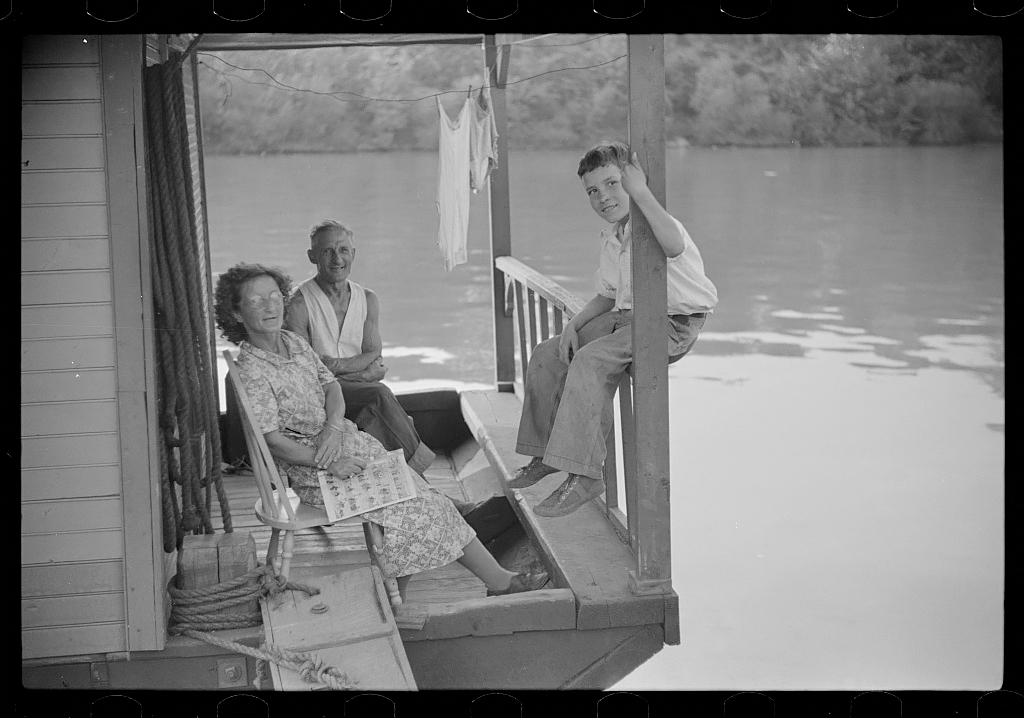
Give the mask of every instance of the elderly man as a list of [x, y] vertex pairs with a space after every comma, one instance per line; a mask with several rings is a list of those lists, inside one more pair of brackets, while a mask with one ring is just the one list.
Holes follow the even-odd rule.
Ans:
[[[346, 405], [345, 415], [361, 429], [379, 440], [388, 450], [403, 449], [408, 466], [421, 475], [436, 456], [421, 440], [412, 422], [390, 389], [380, 382], [387, 370], [382, 360], [382, 344], [378, 326], [379, 306], [376, 294], [349, 279], [356, 252], [353, 233], [348, 227], [333, 220], [326, 220], [311, 228], [308, 258], [317, 268], [317, 274], [297, 285], [287, 309], [285, 328], [306, 339], [324, 363], [338, 378]], [[461, 513], [468, 513], [476, 505], [454, 500]]]

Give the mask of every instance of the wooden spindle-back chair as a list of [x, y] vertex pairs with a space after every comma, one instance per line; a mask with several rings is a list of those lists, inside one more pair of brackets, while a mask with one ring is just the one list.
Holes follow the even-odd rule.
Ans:
[[[335, 522], [329, 518], [326, 510], [298, 503], [297, 497], [281, 478], [274, 459], [256, 421], [252, 407], [230, 352], [226, 349], [223, 354], [227, 364], [229, 376], [240, 411], [241, 422], [251, 465], [260, 496], [254, 507], [257, 518], [272, 529], [266, 561], [281, 581], [287, 581], [293, 554], [294, 534], [297, 530], [337, 524], [363, 523], [364, 537], [371, 560], [380, 569], [392, 607], [402, 603], [396, 578], [387, 574], [379, 557], [383, 544], [383, 531], [380, 526], [358, 516]], [[282, 530], [284, 534], [280, 555], [277, 550]]]

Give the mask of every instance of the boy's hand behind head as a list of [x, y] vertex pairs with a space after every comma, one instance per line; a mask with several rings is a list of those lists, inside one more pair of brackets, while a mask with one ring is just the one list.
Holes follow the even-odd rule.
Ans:
[[638, 155], [634, 152], [631, 157], [630, 163], [623, 166], [621, 170], [621, 176], [622, 186], [625, 192], [632, 198], [637, 198], [638, 193], [648, 190], [647, 183], [647, 178], [639, 162]]

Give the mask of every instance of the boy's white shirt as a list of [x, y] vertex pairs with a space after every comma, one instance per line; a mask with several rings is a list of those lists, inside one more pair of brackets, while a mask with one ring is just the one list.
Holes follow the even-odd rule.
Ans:
[[[718, 302], [716, 286], [705, 275], [703, 262], [698, 249], [681, 223], [672, 217], [684, 239], [684, 251], [675, 257], [667, 259], [667, 311], [669, 315], [711, 312]], [[621, 242], [616, 233], [616, 224], [610, 224], [601, 231], [602, 245], [598, 270], [594, 273], [598, 294], [615, 300], [615, 310], [632, 309], [631, 241], [626, 241], [630, 238], [631, 221], [626, 221]]]

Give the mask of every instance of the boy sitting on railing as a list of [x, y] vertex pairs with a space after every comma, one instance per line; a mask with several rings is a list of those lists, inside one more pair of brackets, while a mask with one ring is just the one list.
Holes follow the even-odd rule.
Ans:
[[535, 458], [519, 470], [508, 484], [515, 488], [527, 487], [558, 471], [570, 472], [560, 487], [533, 508], [536, 515], [551, 517], [566, 516], [605, 491], [602, 468], [605, 459], [607, 438], [614, 424], [613, 403], [615, 391], [632, 361], [632, 299], [630, 201], [637, 203], [667, 258], [668, 337], [667, 348], [671, 362], [690, 352], [707, 315], [717, 303], [717, 289], [705, 275], [701, 255], [681, 223], [661, 206], [649, 188], [635, 153], [630, 159], [628, 148], [620, 142], [604, 142], [586, 151], [577, 170], [594, 211], [610, 224], [601, 232], [602, 249], [596, 277], [598, 294], [566, 324], [562, 333], [536, 345], [525, 378], [525, 397], [515, 451]]

